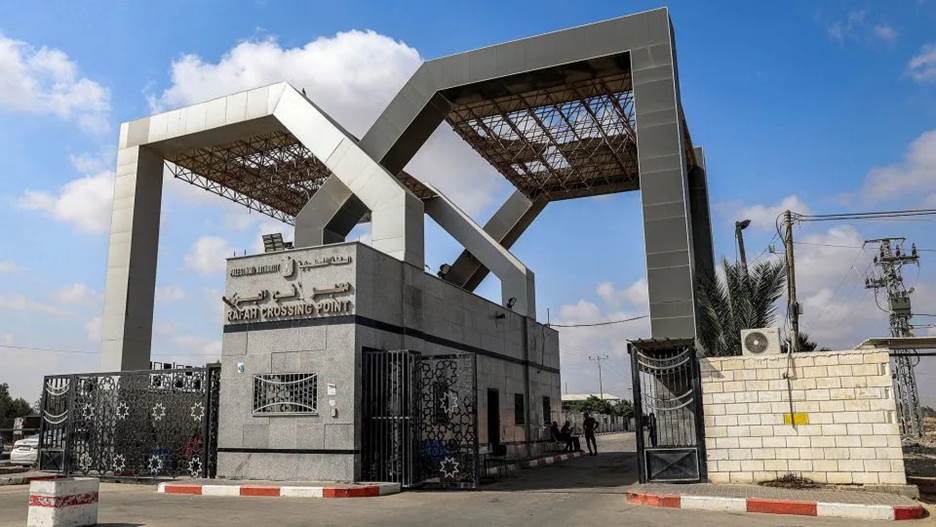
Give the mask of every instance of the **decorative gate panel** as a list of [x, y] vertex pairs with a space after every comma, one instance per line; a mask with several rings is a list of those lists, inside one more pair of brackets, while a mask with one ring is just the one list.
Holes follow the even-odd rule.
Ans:
[[693, 342], [659, 341], [637, 341], [630, 344], [633, 380], [640, 482], [698, 482], [706, 478], [701, 395], [699, 372]]
[[422, 478], [425, 483], [454, 488], [476, 488], [480, 481], [477, 429], [476, 355], [470, 354], [437, 356], [421, 356], [418, 369], [420, 418], [419, 431]]
[[205, 477], [214, 475], [217, 428], [217, 405], [219, 366], [196, 368], [55, 376], [45, 377], [42, 401], [42, 421], [40, 433], [40, 467], [46, 470], [114, 477], [149, 478], [178, 476]]
[[426, 485], [457, 488], [475, 488], [479, 483], [475, 357], [470, 354], [425, 356], [413, 351], [364, 350], [363, 359], [362, 480], [399, 482], [405, 486]]

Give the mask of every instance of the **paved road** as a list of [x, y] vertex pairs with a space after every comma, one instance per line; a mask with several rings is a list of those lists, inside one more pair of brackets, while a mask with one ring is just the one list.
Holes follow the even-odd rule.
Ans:
[[[593, 458], [585, 457], [558, 465], [522, 471], [518, 477], [485, 486], [479, 492], [409, 492], [387, 497], [357, 499], [243, 498], [179, 496], [158, 495], [152, 486], [120, 484], [102, 484], [99, 518], [103, 525], [232, 527], [236, 525], [315, 526], [401, 526], [488, 527], [507, 526], [526, 527], [563, 526], [647, 526], [671, 527], [681, 525], [696, 527], [828, 526], [855, 527], [855, 520], [847, 520], [688, 511], [630, 506], [625, 501], [620, 489], [633, 477], [633, 452], [628, 437], [599, 438], [603, 454]], [[26, 486], [0, 487], [0, 527], [21, 527], [26, 522]], [[900, 525], [935, 525], [930, 519], [917, 522], [904, 522]], [[623, 469], [613, 466], [619, 461], [630, 464]], [[888, 522], [865, 522], [868, 526]]]

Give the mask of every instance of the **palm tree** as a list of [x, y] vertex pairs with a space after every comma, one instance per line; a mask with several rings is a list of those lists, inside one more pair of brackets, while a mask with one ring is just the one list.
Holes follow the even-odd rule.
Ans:
[[771, 327], [776, 317], [776, 302], [782, 295], [785, 285], [785, 271], [782, 261], [761, 261], [747, 272], [740, 263], [731, 264], [725, 259], [723, 265], [725, 276], [723, 281], [713, 276], [702, 276], [697, 285], [698, 315], [698, 338], [703, 354], [710, 356], [738, 355], [741, 351], [740, 329]]

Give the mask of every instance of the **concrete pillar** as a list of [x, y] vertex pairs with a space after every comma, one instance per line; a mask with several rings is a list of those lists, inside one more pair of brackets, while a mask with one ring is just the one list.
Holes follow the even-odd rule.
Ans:
[[346, 236], [367, 211], [366, 207], [337, 176], [330, 176], [303, 207], [295, 219], [295, 247], [309, 247], [343, 242]]
[[[535, 219], [544, 208], [548, 202], [544, 196], [533, 202], [518, 190], [515, 190], [507, 200], [495, 213], [484, 226], [484, 231], [506, 249], [510, 249], [512, 245]], [[475, 290], [487, 275], [489, 271], [472, 253], [466, 250], [462, 252], [452, 265], [450, 272], [445, 276], [446, 280], [457, 285], [469, 291]]]
[[485, 269], [489, 269], [501, 280], [503, 305], [510, 305], [515, 312], [535, 318], [535, 290], [533, 273], [527, 268], [492, 236], [473, 221], [470, 216], [460, 209], [440, 192], [434, 189], [437, 196], [425, 202], [425, 212], [459, 242]]
[[644, 226], [652, 337], [657, 338], [695, 338], [693, 237], [688, 182], [688, 173], [682, 115], [677, 90], [678, 83], [672, 31], [667, 17], [661, 16], [665, 23], [645, 25], [650, 37], [647, 45], [631, 49], [631, 63], [635, 96], [639, 175]]
[[149, 369], [152, 328], [163, 173], [163, 160], [160, 155], [145, 147], [133, 146], [119, 149], [118, 153], [106, 279], [104, 311], [102, 323], [102, 341], [99, 367], [101, 371], [119, 371]]

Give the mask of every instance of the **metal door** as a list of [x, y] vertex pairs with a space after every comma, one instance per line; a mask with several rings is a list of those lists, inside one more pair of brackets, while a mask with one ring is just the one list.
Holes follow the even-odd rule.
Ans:
[[479, 482], [475, 357], [471, 354], [443, 355], [422, 355], [414, 351], [364, 350], [362, 374], [363, 409], [362, 424], [362, 480], [398, 482], [407, 487], [426, 485], [457, 488], [475, 488]]
[[631, 356], [634, 393], [634, 406], [640, 482], [699, 482], [706, 478], [700, 378], [694, 347], [691, 341], [651, 341], [629, 342], [629, 351]]

